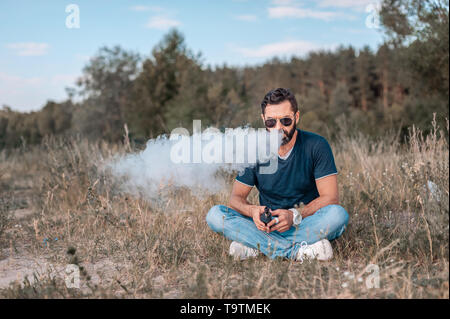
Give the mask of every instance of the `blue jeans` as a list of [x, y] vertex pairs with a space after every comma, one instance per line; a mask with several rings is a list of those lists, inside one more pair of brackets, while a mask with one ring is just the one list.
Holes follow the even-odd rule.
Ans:
[[303, 219], [299, 226], [293, 226], [288, 230], [284, 232], [275, 231], [268, 233], [262, 231], [257, 228], [252, 218], [243, 215], [229, 207], [222, 205], [215, 205], [209, 211], [206, 217], [207, 223], [212, 230], [223, 235], [228, 239], [239, 242], [249, 247], [257, 249], [270, 258], [283, 257], [294, 259], [300, 247], [306, 244], [312, 244], [322, 239], [326, 238], [331, 241], [342, 235], [348, 223], [349, 216], [346, 210], [340, 205], [329, 205], [321, 208], [312, 215]]

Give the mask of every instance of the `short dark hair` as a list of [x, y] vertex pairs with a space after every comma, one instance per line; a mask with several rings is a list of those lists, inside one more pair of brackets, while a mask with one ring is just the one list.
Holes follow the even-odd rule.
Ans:
[[289, 100], [290, 103], [293, 111], [294, 111], [294, 115], [298, 110], [298, 107], [296, 99], [294, 95], [289, 89], [282, 88], [278, 88], [268, 92], [261, 103], [262, 114], [266, 113], [265, 112], [265, 109], [268, 104], [279, 104], [285, 101], [285, 100]]

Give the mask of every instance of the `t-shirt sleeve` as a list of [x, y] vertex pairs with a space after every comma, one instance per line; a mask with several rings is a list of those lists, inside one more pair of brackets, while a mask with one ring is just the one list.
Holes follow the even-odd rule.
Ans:
[[329, 175], [337, 174], [337, 171], [332, 150], [327, 140], [322, 137], [315, 145], [312, 152], [313, 156], [314, 175], [315, 179], [323, 178]]
[[236, 178], [236, 180], [246, 185], [251, 187], [255, 186], [256, 180], [255, 167], [247, 167], [243, 172], [238, 174]]

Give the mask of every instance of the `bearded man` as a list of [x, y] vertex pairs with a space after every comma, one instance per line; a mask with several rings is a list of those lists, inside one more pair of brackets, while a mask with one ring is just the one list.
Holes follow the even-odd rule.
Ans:
[[[278, 168], [274, 174], [261, 174], [259, 168], [265, 165], [258, 163], [253, 167], [249, 167], [235, 179], [228, 205], [215, 205], [208, 212], [206, 218], [207, 223], [212, 230], [223, 235], [232, 241], [229, 253], [237, 259], [245, 259], [258, 256], [259, 251], [270, 258], [282, 257], [300, 261], [305, 258], [323, 260], [330, 260], [333, 256], [331, 242], [342, 235], [348, 223], [349, 217], [347, 212], [339, 203], [337, 172], [331, 147], [325, 138], [317, 134], [297, 128], [300, 116], [296, 99], [289, 89], [277, 88], [267, 93], [261, 104], [261, 116], [267, 131], [277, 130], [283, 132], [282, 142], [278, 152]], [[254, 186], [259, 190], [259, 205], [250, 204], [246, 199]], [[261, 221], [261, 216], [267, 206], [274, 218], [266, 224]]]

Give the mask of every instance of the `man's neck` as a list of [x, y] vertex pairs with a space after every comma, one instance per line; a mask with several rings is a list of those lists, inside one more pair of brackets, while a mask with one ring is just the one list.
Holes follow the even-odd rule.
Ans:
[[295, 131], [295, 132], [291, 140], [287, 144], [280, 146], [278, 154], [282, 157], [290, 151], [295, 144], [298, 132], [296, 128]]

